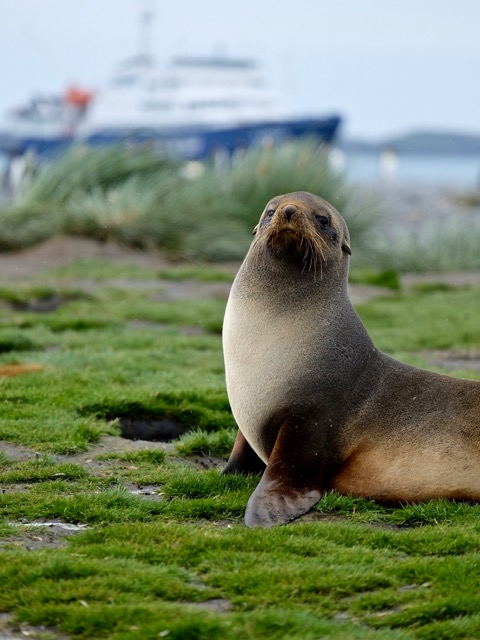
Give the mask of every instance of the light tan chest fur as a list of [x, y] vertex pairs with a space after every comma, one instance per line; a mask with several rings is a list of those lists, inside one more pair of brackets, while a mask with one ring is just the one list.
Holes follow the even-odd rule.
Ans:
[[227, 305], [223, 331], [223, 341], [227, 389], [233, 414], [238, 425], [257, 453], [264, 458], [261, 428], [273, 413], [294, 400], [296, 382], [307, 373], [310, 363], [321, 347], [307, 336], [313, 332], [306, 329], [306, 324], [311, 322], [306, 314], [297, 309], [285, 309], [280, 312], [264, 307], [253, 301], [241, 300], [231, 297]]

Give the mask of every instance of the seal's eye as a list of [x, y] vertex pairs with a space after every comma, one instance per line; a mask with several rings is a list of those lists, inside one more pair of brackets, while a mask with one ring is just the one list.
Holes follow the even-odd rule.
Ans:
[[260, 228], [262, 228], [269, 223], [270, 219], [272, 218], [275, 213], [275, 209], [270, 209], [265, 212], [265, 213], [260, 223]]
[[324, 229], [328, 227], [329, 225], [329, 221], [327, 217], [325, 216], [319, 215], [317, 215], [315, 216], [316, 220], [322, 229]]
[[275, 213], [275, 209], [268, 209], [270, 210], [266, 211], [264, 217], [263, 215], [263, 219], [260, 224], [261, 227], [265, 226], [271, 219]]

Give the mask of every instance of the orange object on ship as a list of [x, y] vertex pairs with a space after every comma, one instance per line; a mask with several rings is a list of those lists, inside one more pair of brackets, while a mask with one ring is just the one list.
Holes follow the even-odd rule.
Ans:
[[64, 100], [69, 104], [77, 107], [84, 108], [88, 106], [93, 97], [94, 93], [89, 91], [73, 86], [68, 88], [64, 96]]

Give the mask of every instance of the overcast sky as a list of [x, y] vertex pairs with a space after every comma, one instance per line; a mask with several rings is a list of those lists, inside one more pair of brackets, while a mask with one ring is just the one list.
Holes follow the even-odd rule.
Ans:
[[449, 130], [480, 133], [480, 0], [243, 0], [239, 2], [224, 0], [0, 0], [0, 112], [25, 101], [36, 91], [60, 91], [73, 82], [95, 89], [108, 79], [114, 64], [139, 50], [140, 16], [145, 6], [153, 8], [152, 51], [158, 60], [181, 54], [204, 55], [214, 52], [257, 59], [264, 67], [272, 87], [287, 93], [297, 111], [313, 113], [340, 112], [345, 118], [343, 133], [351, 137], [379, 138], [420, 129]]

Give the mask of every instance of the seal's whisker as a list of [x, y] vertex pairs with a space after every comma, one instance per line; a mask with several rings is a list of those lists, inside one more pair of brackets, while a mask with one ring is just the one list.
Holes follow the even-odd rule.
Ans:
[[303, 265], [302, 274], [306, 269], [307, 271], [307, 263], [308, 265], [308, 271], [311, 271], [312, 267], [312, 258], [314, 254], [313, 253], [312, 247], [310, 239], [306, 238], [305, 241], [306, 245], [304, 253], [302, 259]]

